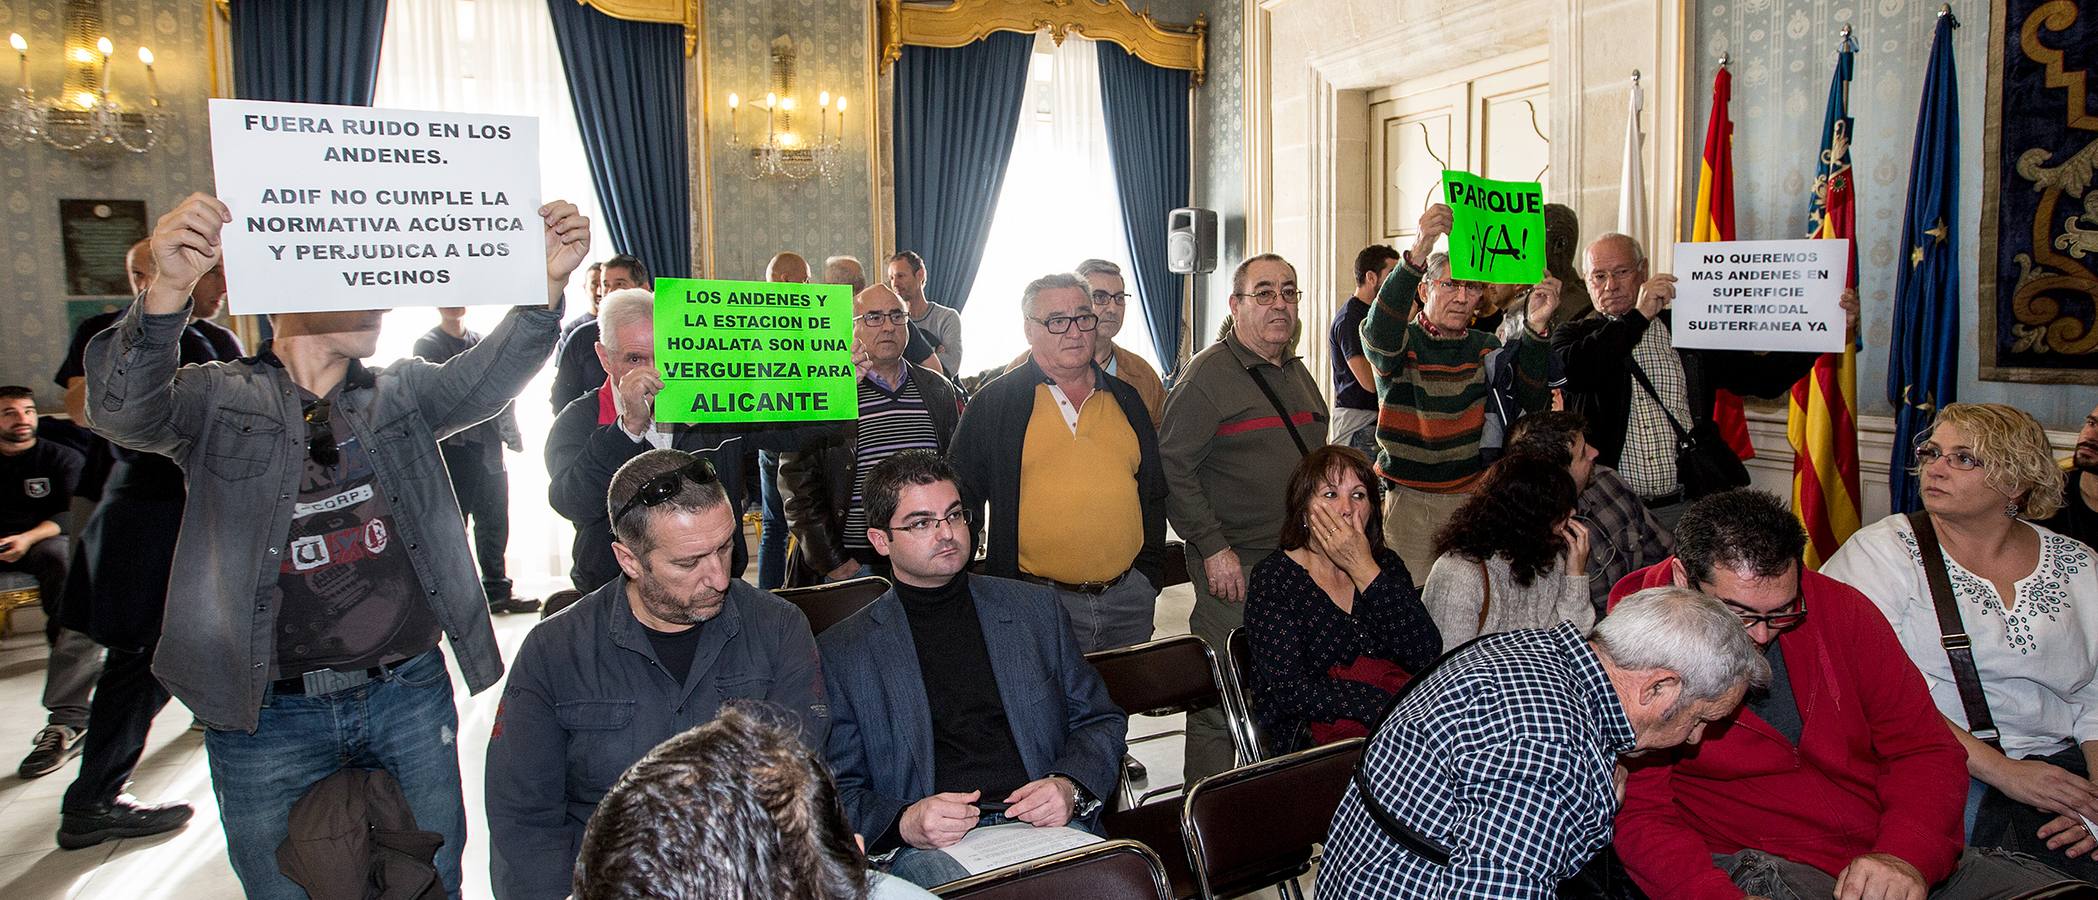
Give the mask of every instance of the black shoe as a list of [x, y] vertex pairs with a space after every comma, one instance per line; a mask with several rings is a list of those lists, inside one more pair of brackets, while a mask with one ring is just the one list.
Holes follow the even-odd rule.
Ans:
[[490, 612], [496, 614], [523, 613], [537, 612], [541, 606], [541, 601], [534, 599], [525, 599], [513, 597], [490, 601]]
[[1123, 765], [1125, 774], [1128, 780], [1134, 782], [1146, 781], [1148, 774], [1146, 767], [1132, 755], [1125, 754]]
[[62, 811], [60, 825], [56, 837], [59, 848], [70, 850], [83, 849], [114, 839], [142, 837], [164, 833], [180, 828], [190, 820], [194, 810], [187, 804], [178, 802], [147, 804], [125, 793], [106, 806], [80, 811]]
[[19, 776], [25, 780], [39, 777], [57, 770], [84, 750], [83, 730], [60, 724], [50, 724], [41, 729], [32, 739], [34, 749], [21, 762], [18, 769]]

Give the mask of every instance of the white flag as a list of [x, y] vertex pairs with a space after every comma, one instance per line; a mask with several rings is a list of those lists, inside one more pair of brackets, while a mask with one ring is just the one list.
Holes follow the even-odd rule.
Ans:
[[1634, 74], [1630, 88], [1628, 115], [1625, 133], [1625, 147], [1621, 172], [1621, 191], [1618, 209], [1617, 231], [1632, 237], [1644, 248], [1649, 246], [1646, 193], [1642, 162], [1643, 137], [1640, 128], [1640, 116], [1643, 105], [1643, 93], [1638, 76]]

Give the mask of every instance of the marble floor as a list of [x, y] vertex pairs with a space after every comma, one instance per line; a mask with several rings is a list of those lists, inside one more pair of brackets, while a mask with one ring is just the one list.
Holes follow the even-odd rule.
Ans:
[[[54, 844], [59, 799], [79, 768], [76, 760], [54, 774], [24, 782], [13, 770], [46, 718], [39, 702], [46, 656], [39, 615], [18, 614], [11, 633], [0, 640], [0, 773], [0, 899], [103, 898], [110, 900], [165, 900], [237, 897], [240, 889], [227, 860], [199, 732], [189, 731], [190, 715], [178, 704], [171, 704], [156, 721], [130, 791], [148, 800], [185, 800], [197, 810], [194, 820], [182, 830], [148, 839], [116, 841], [81, 851], [60, 851]], [[489, 897], [481, 794], [483, 757], [501, 686], [467, 698], [454, 670], [460, 717], [460, 755], [471, 836], [465, 849], [466, 897]], [[1141, 744], [1137, 755], [1150, 768], [1152, 785], [1177, 783], [1181, 764], [1178, 740]], [[1159, 636], [1186, 632], [1193, 591], [1185, 585], [1166, 590], [1156, 613]], [[497, 617], [495, 633], [508, 659], [538, 619], [534, 616]], [[1179, 727], [1178, 716], [1132, 721], [1132, 731], [1139, 734]], [[545, 596], [556, 584], [520, 584], [523, 596]]]

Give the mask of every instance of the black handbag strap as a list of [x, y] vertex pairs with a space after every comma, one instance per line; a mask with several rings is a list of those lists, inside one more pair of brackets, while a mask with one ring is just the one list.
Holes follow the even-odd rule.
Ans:
[[1258, 370], [1257, 366], [1248, 366], [1245, 370], [1268, 400], [1289, 432], [1301, 455], [1309, 455], [1311, 450], [1298, 431], [1291, 416], [1272, 387]]
[[1679, 443], [1687, 443], [1691, 440], [1689, 432], [1674, 417], [1643, 370], [1636, 361], [1628, 360], [1632, 375], [1638, 383], [1654, 401], [1677, 436]]
[[1435, 865], [1446, 867], [1450, 864], [1450, 851], [1399, 820], [1375, 795], [1364, 771], [1369, 748], [1393, 713], [1413, 689], [1429, 677], [1445, 662], [1488, 636], [1481, 635], [1445, 652], [1433, 662], [1416, 673], [1388, 700], [1365, 740], [1363, 754], [1350, 778], [1364, 809], [1381, 832], [1411, 852]]
[[1905, 514], [1915, 534], [1941, 634], [1941, 643], [1949, 659], [1954, 679], [1972, 736], [2001, 752], [2000, 734], [1993, 720], [1974, 661], [1969, 637], [1954, 599], [1945, 559], [1932, 522], [1927, 513], [1919, 511]]

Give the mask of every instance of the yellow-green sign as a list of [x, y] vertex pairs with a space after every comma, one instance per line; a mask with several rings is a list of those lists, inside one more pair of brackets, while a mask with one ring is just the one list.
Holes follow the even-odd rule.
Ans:
[[655, 280], [655, 359], [665, 385], [655, 399], [656, 421], [678, 423], [795, 422], [845, 420], [857, 418], [857, 390], [851, 359], [851, 298], [848, 286], [662, 278]]
[[1443, 184], [1446, 201], [1453, 211], [1453, 224], [1449, 239], [1450, 279], [1502, 284], [1536, 284], [1545, 274], [1544, 202], [1540, 183], [1489, 180], [1461, 171], [1444, 170]]

